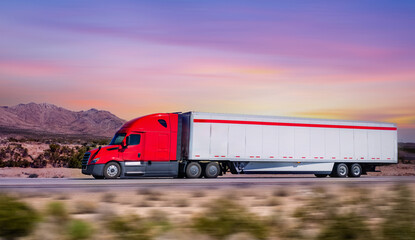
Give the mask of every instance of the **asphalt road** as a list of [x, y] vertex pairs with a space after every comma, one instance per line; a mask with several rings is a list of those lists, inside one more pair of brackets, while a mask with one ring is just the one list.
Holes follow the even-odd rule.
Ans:
[[90, 178], [57, 179], [55, 178], [45, 179], [15, 178], [0, 178], [0, 190], [11, 191], [41, 191], [80, 190], [90, 191], [91, 190], [124, 190], [142, 188], [155, 188], [159, 187], [178, 188], [210, 188], [233, 187], [262, 186], [273, 186], [296, 185], [313, 186], [339, 184], [358, 185], [388, 184], [415, 183], [415, 176], [363, 176], [359, 178], [317, 178], [310, 176], [290, 176], [273, 175], [269, 176], [252, 176], [246, 177], [244, 176], [220, 177], [216, 179], [183, 179], [161, 178], [126, 179], [108, 180], [97, 180]]

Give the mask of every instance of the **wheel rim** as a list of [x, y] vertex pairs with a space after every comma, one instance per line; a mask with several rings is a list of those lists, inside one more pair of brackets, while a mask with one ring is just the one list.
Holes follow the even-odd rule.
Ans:
[[111, 177], [113, 177], [117, 176], [118, 172], [118, 167], [114, 165], [110, 165], [107, 169], [107, 175]]
[[338, 171], [340, 176], [342, 176], [346, 175], [347, 170], [345, 166], [341, 166], [339, 167], [339, 171]]
[[360, 174], [360, 170], [359, 166], [354, 166], [353, 169], [353, 174], [356, 176]]
[[192, 176], [196, 176], [199, 172], [199, 170], [198, 166], [194, 165], [192, 165], [191, 167], [190, 165], [189, 171]]
[[215, 166], [210, 166], [208, 169], [208, 171], [209, 175], [213, 176], [217, 174], [218, 170]]

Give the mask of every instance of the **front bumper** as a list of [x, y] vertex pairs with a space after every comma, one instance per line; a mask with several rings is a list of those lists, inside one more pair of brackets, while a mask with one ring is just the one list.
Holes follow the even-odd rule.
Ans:
[[82, 173], [86, 175], [92, 175], [99, 176], [103, 176], [103, 171], [105, 164], [95, 164], [91, 165], [83, 165], [82, 168]]

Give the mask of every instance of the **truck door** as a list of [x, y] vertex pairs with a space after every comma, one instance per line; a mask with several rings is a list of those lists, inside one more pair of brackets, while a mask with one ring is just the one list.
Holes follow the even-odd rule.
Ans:
[[146, 171], [146, 175], [151, 176], [170, 176], [172, 171], [172, 167], [176, 167], [178, 166], [170, 162], [170, 133], [164, 133], [156, 132], [151, 134], [151, 140], [153, 155], [153, 159], [148, 159]]
[[146, 165], [141, 161], [143, 159], [144, 141], [144, 133], [133, 133], [128, 135], [126, 139], [127, 146], [121, 150], [122, 154], [122, 159], [124, 160], [125, 168], [125, 175], [143, 175], [146, 169]]

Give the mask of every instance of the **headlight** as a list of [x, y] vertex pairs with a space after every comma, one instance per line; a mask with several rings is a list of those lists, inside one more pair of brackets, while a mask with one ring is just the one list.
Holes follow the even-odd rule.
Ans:
[[96, 158], [92, 160], [91, 163], [92, 164], [93, 164], [100, 160], [100, 158]]

